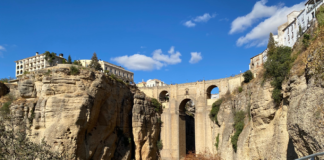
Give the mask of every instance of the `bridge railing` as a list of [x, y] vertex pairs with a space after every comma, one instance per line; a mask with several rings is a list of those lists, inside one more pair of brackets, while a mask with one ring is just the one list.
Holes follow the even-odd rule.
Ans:
[[321, 152], [317, 153], [307, 156], [297, 159], [294, 160], [306, 160], [310, 159], [311, 160], [315, 160], [316, 155], [317, 156], [324, 155], [324, 152]]

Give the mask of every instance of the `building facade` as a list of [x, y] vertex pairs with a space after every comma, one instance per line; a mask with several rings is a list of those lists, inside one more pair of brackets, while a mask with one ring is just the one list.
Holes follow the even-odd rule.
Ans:
[[24, 73], [25, 72], [31, 72], [49, 67], [50, 67], [57, 64], [61, 64], [63, 61], [63, 54], [61, 54], [58, 56], [56, 56], [51, 65], [46, 59], [45, 61], [45, 55], [43, 54], [39, 54], [37, 51], [35, 56], [34, 56], [19, 60], [15, 61], [16, 65], [16, 70], [15, 74], [17, 78], [20, 78]]
[[146, 87], [146, 82], [140, 82], [135, 85], [138, 87]]
[[150, 87], [161, 86], [166, 86], [168, 85], [163, 82], [163, 81], [156, 79], [151, 79], [153, 80], [148, 80], [146, 83], [146, 87]]
[[[134, 80], [134, 73], [126, 70], [123, 67], [115, 65], [105, 61], [99, 60], [99, 63], [104, 71], [109, 71], [110, 74], [113, 74], [119, 78], [123, 79], [126, 82], [134, 83], [133, 78]], [[81, 65], [85, 67], [88, 67], [90, 65], [91, 61], [92, 60], [80, 60]]]
[[301, 11], [296, 15], [296, 11], [288, 15], [288, 25], [282, 30], [284, 33], [284, 44], [282, 45], [286, 46], [293, 47], [296, 42], [301, 35], [305, 32], [306, 32], [309, 27], [313, 24], [316, 19], [316, 10], [323, 4], [323, 0], [309, 0], [305, 5], [305, 9]]

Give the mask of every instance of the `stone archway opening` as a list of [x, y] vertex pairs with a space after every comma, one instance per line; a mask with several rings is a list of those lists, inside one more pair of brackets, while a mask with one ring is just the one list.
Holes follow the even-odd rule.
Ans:
[[207, 99], [218, 99], [219, 97], [219, 89], [216, 85], [212, 85], [208, 87], [206, 93], [207, 91]]
[[180, 157], [184, 157], [187, 154], [191, 152], [191, 153], [195, 153], [196, 148], [195, 147], [195, 106], [194, 102], [190, 99], [185, 99], [180, 103], [179, 110], [179, 153]]
[[163, 90], [165, 91], [160, 92], [159, 97], [160, 102], [168, 102], [169, 100], [169, 95], [168, 91]]

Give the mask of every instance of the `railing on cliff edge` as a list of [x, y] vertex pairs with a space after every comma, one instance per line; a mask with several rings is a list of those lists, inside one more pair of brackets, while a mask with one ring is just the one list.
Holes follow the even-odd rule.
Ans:
[[317, 156], [324, 155], [324, 152], [321, 152], [317, 153], [307, 156], [297, 159], [294, 160], [307, 160], [308, 159], [315, 160], [316, 155]]

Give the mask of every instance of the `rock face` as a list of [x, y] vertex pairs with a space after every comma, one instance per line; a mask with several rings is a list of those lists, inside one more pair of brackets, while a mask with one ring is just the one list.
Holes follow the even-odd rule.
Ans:
[[135, 154], [136, 160], [158, 160], [159, 151], [157, 147], [157, 142], [159, 139], [161, 128], [161, 108], [157, 111], [156, 108], [151, 102], [151, 98], [145, 96], [144, 92], [137, 92], [134, 97], [133, 119], [132, 122], [135, 146], [136, 146]]
[[[288, 79], [283, 85], [283, 94], [284, 100], [280, 105], [276, 105], [271, 98], [271, 94], [272, 88], [269, 82], [265, 82], [263, 86], [257, 81], [251, 82], [247, 85], [243, 85], [243, 92], [238, 94], [230, 100], [223, 102], [218, 113], [218, 119], [220, 126], [213, 123], [210, 130], [215, 138], [219, 133], [219, 144], [218, 151], [215, 146], [214, 153], [218, 153], [224, 159], [229, 160], [233, 159], [237, 160], [242, 159], [293, 159], [315, 153], [324, 151], [324, 123], [323, 119], [324, 113], [324, 86], [322, 81], [315, 82], [315, 78], [306, 75], [300, 77], [294, 76]], [[233, 121], [233, 112], [239, 110], [248, 111], [250, 108], [251, 120], [246, 116], [244, 122], [245, 126], [237, 142], [238, 147], [235, 153], [231, 143], [231, 137], [234, 133]], [[310, 77], [308, 80], [304, 77]], [[216, 143], [214, 139], [212, 144]]]
[[0, 97], [1, 97], [7, 94], [8, 92], [9, 94], [9, 89], [4, 83], [0, 82]]
[[[287, 146], [289, 139], [288, 132], [286, 128], [287, 107], [278, 108], [273, 102], [271, 98], [271, 86], [267, 81], [263, 87], [259, 84], [254, 84], [244, 85], [243, 92], [237, 95], [230, 100], [223, 102], [218, 113], [218, 119], [220, 126], [216, 124], [212, 124], [212, 132], [216, 138], [219, 133], [219, 139], [218, 150], [215, 151], [224, 159], [228, 160], [233, 159], [241, 160], [248, 159], [286, 159], [287, 150]], [[244, 122], [245, 126], [239, 137], [237, 144], [237, 151], [235, 152], [232, 146], [231, 137], [234, 133], [234, 126], [233, 128], [234, 118], [233, 113], [236, 111], [242, 110], [247, 112], [250, 108], [251, 119], [250, 121], [248, 116], [245, 117]], [[213, 143], [216, 143], [214, 139]]]
[[44, 139], [48, 144], [52, 146], [52, 150], [57, 151], [71, 159], [131, 159], [132, 125], [131, 118], [133, 103], [133, 94], [131, 86], [116, 81], [101, 73], [95, 72], [88, 70], [81, 70], [80, 75], [69, 75], [69, 68], [53, 68], [50, 74], [46, 74], [47, 70], [42, 70], [36, 73], [32, 78], [20, 81], [18, 87], [21, 97], [25, 100], [14, 103], [11, 107], [11, 113], [17, 118], [25, 121], [30, 128], [28, 132], [29, 139], [39, 144]]

